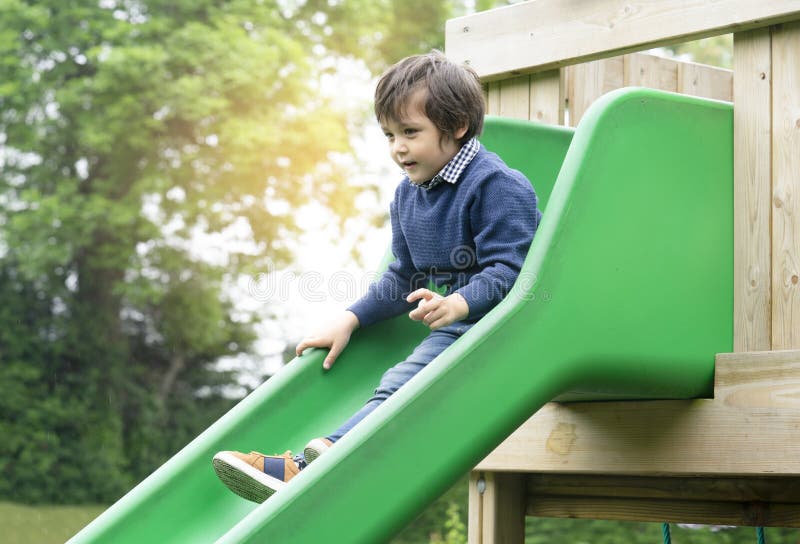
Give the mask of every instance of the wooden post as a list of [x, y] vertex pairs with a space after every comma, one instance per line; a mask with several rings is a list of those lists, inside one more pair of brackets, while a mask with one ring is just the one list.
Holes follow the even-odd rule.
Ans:
[[523, 544], [525, 539], [525, 515], [527, 504], [526, 496], [525, 475], [516, 473], [484, 472], [473, 472], [470, 477], [469, 492], [469, 516], [468, 539], [470, 544]]
[[780, 350], [800, 347], [800, 80], [800, 66], [797, 61], [800, 54], [800, 20], [773, 28], [772, 53], [773, 102], [772, 107], [772, 173], [773, 177], [772, 198], [772, 349]]
[[770, 350], [771, 346], [771, 218], [772, 183], [771, 168], [771, 109], [772, 87], [771, 34], [769, 27], [734, 34], [734, 352]]

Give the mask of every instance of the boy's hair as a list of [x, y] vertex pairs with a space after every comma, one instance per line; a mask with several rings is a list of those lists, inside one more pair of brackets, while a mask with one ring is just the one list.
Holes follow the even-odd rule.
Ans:
[[375, 114], [379, 122], [389, 119], [399, 120], [403, 118], [415, 92], [421, 89], [427, 91], [423, 108], [425, 114], [442, 133], [455, 139], [455, 131], [467, 125], [467, 132], [458, 142], [461, 146], [474, 136], [479, 136], [482, 130], [485, 110], [485, 106], [481, 83], [475, 71], [468, 67], [455, 64], [438, 51], [434, 50], [427, 54], [410, 56], [391, 66], [381, 77], [375, 90]]

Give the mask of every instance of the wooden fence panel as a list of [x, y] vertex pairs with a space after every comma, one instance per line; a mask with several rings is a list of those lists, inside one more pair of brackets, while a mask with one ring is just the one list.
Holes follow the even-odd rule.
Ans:
[[530, 76], [522, 76], [507, 80], [501, 81], [499, 87], [500, 94], [499, 105], [499, 115], [505, 117], [523, 119], [530, 119]]
[[566, 73], [566, 91], [568, 98], [568, 125], [576, 126], [588, 107], [598, 98], [609, 91], [626, 86], [639, 86], [727, 101], [732, 101], [733, 85], [733, 71], [699, 64], [681, 62], [676, 60], [647, 54], [637, 53], [568, 67], [564, 69]]
[[772, 350], [789, 349], [800, 346], [800, 253], [800, 62], [800, 21], [778, 27], [773, 30], [772, 54], [773, 100], [772, 135], [773, 184], [772, 191]]

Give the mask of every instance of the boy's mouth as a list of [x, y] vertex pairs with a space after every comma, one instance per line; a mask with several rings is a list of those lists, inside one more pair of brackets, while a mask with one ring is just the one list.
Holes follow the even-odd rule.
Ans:
[[404, 161], [403, 163], [402, 161], [403, 168], [410, 168], [416, 165], [417, 163], [414, 161]]

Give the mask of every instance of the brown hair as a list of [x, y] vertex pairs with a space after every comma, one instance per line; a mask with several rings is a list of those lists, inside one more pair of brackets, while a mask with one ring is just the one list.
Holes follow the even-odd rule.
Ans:
[[465, 126], [468, 130], [458, 142], [461, 146], [474, 136], [479, 136], [482, 130], [485, 108], [481, 84], [477, 75], [470, 67], [455, 64], [438, 51], [434, 50], [427, 54], [410, 56], [391, 66], [381, 77], [375, 90], [375, 114], [380, 123], [386, 119], [402, 119], [414, 93], [421, 89], [426, 91], [423, 108], [426, 115], [442, 133], [454, 138], [457, 130]]

